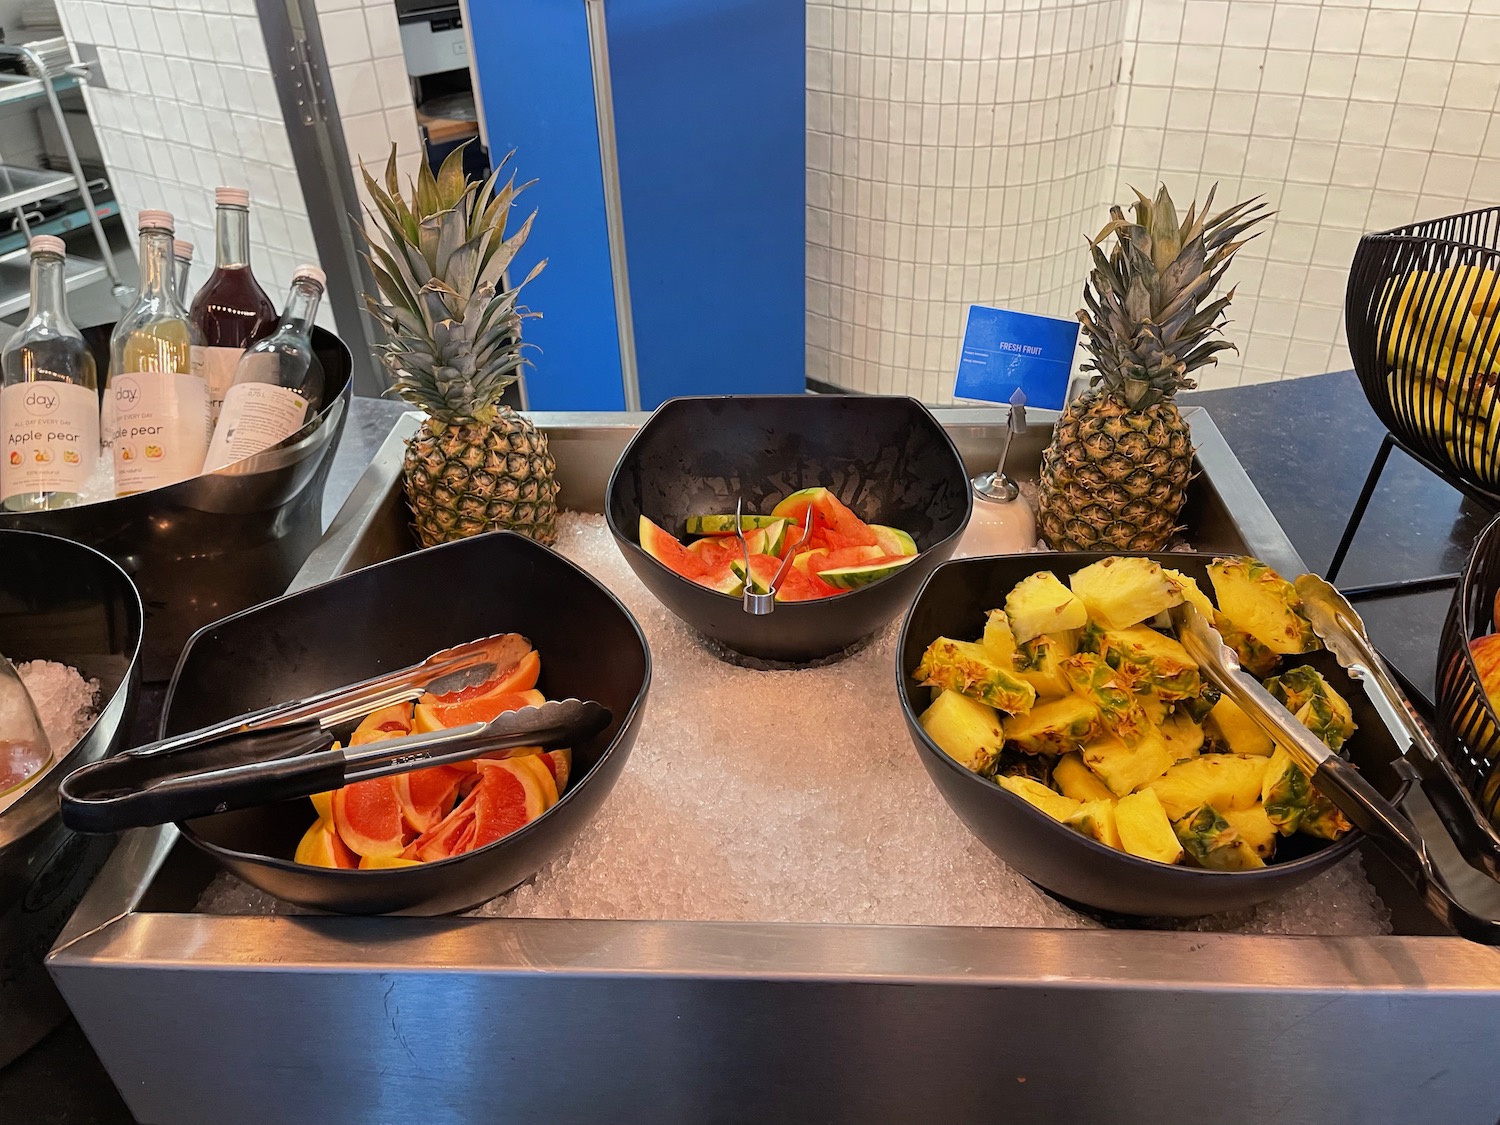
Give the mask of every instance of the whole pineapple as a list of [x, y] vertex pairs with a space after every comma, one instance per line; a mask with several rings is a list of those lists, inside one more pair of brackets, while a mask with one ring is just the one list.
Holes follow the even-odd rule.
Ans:
[[[1176, 391], [1197, 385], [1187, 375], [1233, 344], [1211, 337], [1220, 331], [1233, 293], [1199, 306], [1218, 286], [1247, 229], [1269, 216], [1258, 197], [1211, 216], [1212, 189], [1200, 215], [1194, 203], [1180, 225], [1172, 200], [1164, 185], [1153, 201], [1137, 192], [1132, 223], [1118, 206], [1111, 207], [1111, 220], [1091, 243], [1094, 268], [1084, 288], [1085, 309], [1078, 312], [1092, 359], [1082, 369], [1095, 371], [1088, 390], [1067, 406], [1044, 453], [1039, 490], [1039, 526], [1054, 549], [1092, 551], [1160, 551], [1175, 530], [1190, 478], [1193, 450], [1188, 427], [1173, 401]], [[1113, 234], [1115, 241], [1107, 256], [1100, 245]]]
[[498, 400], [527, 362], [522, 354], [522, 320], [536, 315], [517, 306], [518, 291], [542, 270], [542, 261], [515, 287], [504, 289], [506, 270], [529, 233], [535, 213], [507, 240], [504, 229], [517, 188], [513, 178], [496, 191], [504, 160], [483, 185], [464, 180], [461, 149], [449, 155], [435, 178], [424, 160], [407, 199], [399, 191], [394, 148], [385, 172], [385, 188], [363, 172], [384, 247], [370, 241], [368, 256], [381, 296], [366, 294], [366, 305], [388, 334], [378, 353], [392, 380], [392, 391], [429, 415], [407, 447], [402, 471], [417, 538], [425, 547], [493, 530], [515, 530], [549, 546], [556, 541], [557, 481], [545, 434]]

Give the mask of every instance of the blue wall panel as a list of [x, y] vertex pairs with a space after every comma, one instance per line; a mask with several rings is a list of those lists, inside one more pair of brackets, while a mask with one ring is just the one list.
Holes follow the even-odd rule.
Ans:
[[512, 222], [518, 222], [534, 208], [539, 212], [531, 235], [514, 268], [516, 279], [523, 278], [538, 259], [549, 259], [544, 272], [523, 291], [523, 303], [545, 315], [526, 322], [524, 337], [542, 349], [532, 352], [526, 385], [533, 410], [623, 409], [617, 327], [607, 241], [600, 160], [585, 12], [582, 0], [478, 0], [467, 7], [493, 160], [516, 148], [512, 162], [519, 181], [539, 180], [520, 196]]
[[791, 393], [805, 388], [805, 5], [803, 0], [616, 0], [605, 5], [635, 338], [643, 405], [648, 409], [675, 395], [711, 393]]
[[[796, 392], [805, 387], [805, 7], [802, 0], [607, 0], [605, 11], [626, 247], [642, 405], [649, 408], [680, 394]], [[544, 320], [527, 322], [526, 337], [543, 348], [527, 381], [535, 409], [620, 409], [623, 396], [585, 9], [583, 0], [478, 0], [467, 6], [489, 139], [496, 156], [515, 146], [520, 176], [541, 179], [522, 199], [541, 210], [521, 269], [545, 255], [548, 269], [526, 292], [526, 303], [546, 313]]]

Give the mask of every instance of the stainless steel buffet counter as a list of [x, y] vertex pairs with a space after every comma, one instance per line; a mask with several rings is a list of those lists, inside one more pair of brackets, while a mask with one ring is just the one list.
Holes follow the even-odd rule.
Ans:
[[[214, 867], [168, 828], [127, 835], [48, 959], [58, 984], [134, 1113], [144, 1122], [297, 1123], [578, 1122], [1171, 1121], [1207, 1113], [1225, 1121], [1493, 1125], [1500, 1111], [1492, 1054], [1500, 1038], [1500, 952], [1441, 935], [1375, 855], [1364, 859], [1371, 879], [1392, 911], [1395, 937], [1278, 937], [1148, 931], [467, 918], [224, 917], [194, 911]], [[1294, 574], [1303, 564], [1205, 413], [1190, 412], [1201, 472], [1191, 487], [1187, 535], [1198, 549], [1251, 552]], [[412, 548], [398, 483], [402, 442], [417, 420], [403, 417], [295, 582], [300, 588]], [[544, 415], [568, 507], [599, 511], [610, 468], [643, 415]], [[992, 467], [999, 434], [993, 411], [957, 409], [939, 412], [975, 472]], [[1014, 446], [1011, 464], [1033, 473], [1048, 433], [1041, 425]]]

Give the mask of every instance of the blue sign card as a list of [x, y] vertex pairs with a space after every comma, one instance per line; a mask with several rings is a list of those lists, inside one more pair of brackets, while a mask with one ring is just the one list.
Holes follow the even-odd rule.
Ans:
[[1028, 406], [1058, 410], [1064, 407], [1080, 325], [1077, 320], [1035, 315], [971, 304], [965, 330], [955, 390], [956, 398], [1008, 403], [1018, 386], [1023, 391]]

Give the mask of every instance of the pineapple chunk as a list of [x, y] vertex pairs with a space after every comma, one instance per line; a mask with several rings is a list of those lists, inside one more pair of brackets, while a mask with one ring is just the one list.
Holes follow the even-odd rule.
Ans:
[[1148, 691], [1143, 695], [1137, 695], [1137, 702], [1149, 723], [1159, 731], [1170, 715], [1172, 710], [1172, 705], [1158, 696], [1154, 691]]
[[1082, 628], [1087, 622], [1088, 610], [1050, 571], [1042, 571], [1025, 578], [1012, 589], [1006, 598], [1005, 609], [1015, 641], [1020, 645], [1042, 634]]
[[1339, 751], [1356, 728], [1349, 705], [1315, 669], [1305, 665], [1292, 668], [1281, 675], [1264, 681], [1267, 691], [1292, 712], [1296, 718], [1332, 750]]
[[1083, 746], [1081, 756], [1086, 764], [1104, 783], [1114, 795], [1121, 797], [1161, 777], [1172, 767], [1173, 759], [1162, 739], [1154, 731], [1131, 748], [1114, 736], [1106, 735]]
[[1121, 797], [1115, 807], [1115, 825], [1124, 851], [1135, 856], [1170, 864], [1177, 863], [1182, 857], [1182, 847], [1162, 805], [1155, 793], [1149, 789]]
[[1115, 819], [1115, 801], [1111, 799], [1085, 802], [1078, 811], [1072, 814], [1063, 821], [1066, 826], [1107, 846], [1120, 850], [1122, 847]]
[[953, 691], [944, 691], [920, 716], [919, 723], [924, 730], [943, 751], [961, 765], [977, 773], [985, 773], [991, 771], [1003, 745], [1004, 735], [1000, 720], [994, 709]]
[[1301, 600], [1293, 585], [1260, 560], [1244, 557], [1215, 560], [1208, 568], [1221, 612], [1237, 626], [1274, 653], [1293, 654], [1313, 651], [1322, 647], [1307, 619], [1301, 614]]
[[1061, 668], [1061, 661], [1070, 655], [1067, 640], [1048, 634], [1043, 634], [1020, 645], [1015, 654], [1014, 660], [1017, 676], [1031, 685], [1039, 698], [1054, 698], [1069, 695], [1071, 688]]
[[1115, 795], [1087, 766], [1079, 752], [1072, 752], [1060, 756], [1053, 767], [1052, 776], [1054, 784], [1064, 795], [1085, 803], [1103, 800], [1114, 800]]
[[1282, 835], [1290, 835], [1299, 830], [1318, 838], [1337, 839], [1351, 829], [1350, 823], [1331, 801], [1316, 790], [1306, 772], [1299, 767], [1284, 748], [1278, 746], [1267, 765], [1262, 791], [1264, 810], [1269, 820]]
[[1017, 645], [1005, 612], [999, 609], [988, 610], [984, 631], [980, 643], [991, 650], [1001, 663], [1008, 659], [1014, 661], [1017, 651]]
[[1223, 815], [1208, 805], [1203, 805], [1174, 821], [1173, 826], [1177, 838], [1190, 857], [1201, 867], [1214, 870], [1246, 870], [1265, 866], [1263, 859]]
[[1074, 693], [1092, 703], [1097, 709], [1103, 725], [1127, 745], [1134, 746], [1154, 730], [1134, 692], [1130, 677], [1112, 668], [1096, 654], [1081, 652], [1062, 661], [1062, 669]]
[[1058, 793], [1044, 785], [1025, 777], [1001, 777], [996, 779], [1002, 787], [1031, 804], [1056, 820], [1063, 821], [1076, 813], [1083, 807], [1081, 803]]
[[1270, 860], [1274, 855], [1277, 831], [1267, 815], [1262, 804], [1258, 802], [1251, 807], [1244, 809], [1220, 811], [1220, 814], [1262, 860]]
[[1194, 579], [1175, 570], [1163, 567], [1163, 573], [1182, 595], [1182, 599], [1195, 607], [1205, 620], [1213, 621], [1215, 612], [1215, 608]]
[[997, 709], [1013, 714], [1028, 712], [1035, 700], [1035, 692], [1029, 684], [1017, 678], [1009, 661], [1001, 662], [986, 645], [938, 637], [926, 651], [913, 675], [919, 683], [958, 692]]
[[1142, 558], [1111, 557], [1083, 568], [1071, 575], [1070, 584], [1073, 592], [1087, 608], [1088, 615], [1109, 629], [1124, 629], [1148, 619], [1182, 602], [1183, 596], [1156, 562]]
[[1004, 734], [1007, 742], [1028, 753], [1056, 755], [1067, 753], [1095, 736], [1099, 730], [1097, 710], [1087, 701], [1075, 696], [1067, 696], [1060, 699], [1040, 703], [1026, 714], [1009, 717], [1004, 721]]
[[1268, 765], [1266, 758], [1226, 754], [1201, 756], [1172, 766], [1147, 786], [1157, 793], [1170, 818], [1175, 820], [1187, 815], [1201, 805], [1209, 805], [1222, 810], [1250, 808], [1262, 795], [1263, 783]]
[[1275, 748], [1273, 739], [1231, 699], [1226, 695], [1220, 698], [1207, 717], [1206, 724], [1214, 734], [1225, 742], [1232, 753], [1252, 756], [1269, 757]]
[[1279, 656], [1236, 625], [1221, 613], [1216, 613], [1212, 619], [1225, 644], [1234, 651], [1242, 668], [1254, 676], [1263, 678], [1276, 670], [1280, 662]]
[[1196, 757], [1200, 754], [1204, 740], [1203, 728], [1186, 714], [1174, 712], [1158, 727], [1168, 752], [1175, 762], [1185, 761]]
[[1107, 663], [1117, 668], [1126, 662], [1140, 667], [1144, 673], [1144, 678], [1162, 699], [1174, 701], [1198, 696], [1202, 685], [1197, 666], [1179, 642], [1145, 625], [1137, 625], [1121, 630], [1105, 630], [1102, 634], [1099, 651]]

